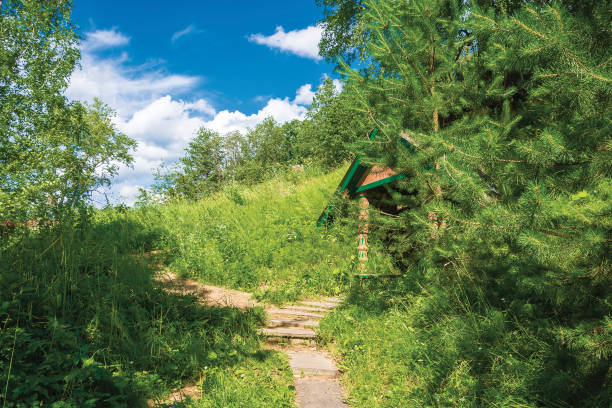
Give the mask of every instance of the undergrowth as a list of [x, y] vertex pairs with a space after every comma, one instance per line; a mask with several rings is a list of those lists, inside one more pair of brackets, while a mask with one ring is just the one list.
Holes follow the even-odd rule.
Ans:
[[[493, 304], [477, 293], [483, 287], [460, 279], [442, 290], [420, 278], [407, 274], [401, 281], [372, 283], [363, 288], [355, 286], [344, 307], [329, 314], [321, 323], [320, 332], [322, 342], [331, 346], [341, 363], [344, 383], [353, 408], [444, 407], [558, 407], [602, 408], [612, 406], [609, 358], [592, 354], [595, 345], [572, 343], [572, 334], [563, 321], [525, 318], [510, 307], [513, 300], [507, 296], [499, 300], [499, 304]], [[612, 334], [612, 321], [608, 318], [597, 334], [603, 345]]]
[[[240, 363], [228, 368], [217, 368], [205, 370], [201, 386], [203, 391], [201, 398], [183, 403], [184, 408], [265, 408], [269, 407], [282, 408], [294, 408], [295, 388], [293, 384], [293, 376], [288, 364], [287, 357], [283, 352], [268, 350], [261, 350]], [[181, 404], [175, 404], [175, 408], [181, 408]]]
[[194, 296], [167, 293], [153, 278], [153, 266], [138, 256], [156, 233], [119, 212], [99, 213], [94, 222], [81, 227], [18, 232], [9, 237], [3, 235], [0, 262], [0, 399], [2, 407], [144, 407], [147, 398], [159, 397], [186, 381], [198, 380], [204, 368], [223, 370], [246, 361], [259, 351], [260, 340], [255, 330], [262, 320], [261, 310], [243, 312], [236, 309], [203, 307]]
[[308, 295], [334, 295], [346, 290], [356, 263], [354, 226], [338, 224], [328, 228], [315, 228], [316, 220], [329, 201], [332, 192], [345, 169], [326, 174], [307, 169], [305, 173], [291, 173], [252, 187], [245, 187], [234, 184], [227, 185], [224, 190], [198, 202], [173, 202], [143, 207], [136, 214], [163, 231], [157, 246], [167, 251], [167, 261], [170, 268], [184, 276], [210, 283], [254, 292], [259, 299], [277, 303], [295, 300]]
[[92, 210], [89, 217], [32, 230], [22, 229], [1, 237], [0, 274], [0, 399], [3, 408], [39, 406], [64, 407], [144, 407], [149, 399], [163, 404], [167, 394], [187, 383], [202, 384], [202, 399], [182, 405], [197, 407], [292, 407], [294, 398], [291, 373], [284, 355], [261, 349], [261, 339], [255, 330], [263, 323], [263, 311], [205, 307], [193, 296], [169, 292], [153, 278], [162, 261], [174, 272], [210, 283], [254, 291], [260, 299], [280, 303], [313, 294], [338, 294], [347, 287], [354, 266], [352, 225], [339, 223], [331, 229], [316, 228], [315, 222], [341, 172], [324, 175], [309, 168], [305, 174], [289, 173], [251, 188], [232, 185], [203, 201], [151, 204], [132, 209], [122, 207]]

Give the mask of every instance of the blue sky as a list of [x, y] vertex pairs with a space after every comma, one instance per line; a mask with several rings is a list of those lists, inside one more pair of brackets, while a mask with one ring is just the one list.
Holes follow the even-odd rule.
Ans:
[[82, 37], [82, 69], [74, 72], [67, 94], [70, 98], [91, 101], [96, 96], [117, 110], [116, 126], [139, 142], [133, 169], [122, 169], [111, 190], [105, 192], [112, 202], [132, 203], [139, 187], [147, 187], [152, 181], [152, 170], [160, 164], [172, 164], [181, 156], [186, 145], [200, 126], [206, 126], [224, 133], [236, 130], [243, 132], [270, 116], [280, 122], [303, 117], [317, 87], [327, 75], [334, 77], [333, 66], [319, 57], [317, 45], [321, 31], [316, 24], [324, 12], [311, 0], [258, 2], [242, 0], [201, 1], [117, 0], [76, 0], [72, 20], [79, 26]]

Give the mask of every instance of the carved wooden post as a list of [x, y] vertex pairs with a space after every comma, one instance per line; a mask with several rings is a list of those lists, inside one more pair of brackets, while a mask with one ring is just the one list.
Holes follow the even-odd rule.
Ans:
[[368, 257], [368, 243], [369, 221], [369, 215], [368, 211], [369, 203], [367, 197], [362, 193], [359, 198], [359, 204], [360, 208], [359, 213], [359, 223], [358, 246], [359, 273], [365, 273]]

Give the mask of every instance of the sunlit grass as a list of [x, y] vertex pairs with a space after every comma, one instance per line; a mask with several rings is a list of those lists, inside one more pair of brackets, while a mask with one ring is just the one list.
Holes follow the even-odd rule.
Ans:
[[253, 187], [229, 185], [221, 192], [199, 202], [175, 202], [142, 210], [141, 217], [149, 217], [148, 222], [162, 230], [158, 245], [166, 251], [168, 267], [179, 274], [208, 283], [254, 292], [259, 298], [275, 302], [291, 301], [304, 296], [337, 294], [345, 289], [355, 262], [352, 230], [346, 234], [338, 233], [342, 226], [334, 226], [329, 229], [316, 227], [316, 220], [329, 201], [344, 169], [327, 174], [294, 174], [262, 183]]

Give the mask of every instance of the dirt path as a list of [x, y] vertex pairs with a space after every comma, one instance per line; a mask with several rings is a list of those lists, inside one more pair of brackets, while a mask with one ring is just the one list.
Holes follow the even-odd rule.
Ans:
[[[339, 372], [334, 361], [326, 351], [318, 348], [314, 340], [319, 320], [340, 303], [341, 299], [335, 298], [326, 298], [321, 301], [302, 301], [297, 304], [278, 308], [260, 303], [253, 299], [250, 293], [201, 284], [195, 280], [182, 279], [170, 272], [163, 272], [156, 278], [166, 285], [169, 291], [194, 294], [206, 305], [220, 307], [236, 307], [242, 309], [259, 306], [265, 307], [268, 323], [261, 333], [267, 336], [266, 347], [281, 351], [288, 355], [289, 363], [294, 375], [294, 384], [297, 392], [296, 405], [300, 408], [347, 408], [338, 379]], [[169, 396], [167, 403], [181, 402], [187, 395], [196, 399], [200, 397], [200, 390], [198, 386], [190, 385]]]
[[163, 271], [157, 276], [157, 280], [165, 284], [169, 291], [177, 293], [188, 293], [195, 294], [201, 300], [202, 304], [218, 307], [234, 307], [243, 309], [259, 306], [266, 306], [252, 299], [252, 294], [235, 290], [206, 285], [200, 283], [194, 280], [180, 278], [172, 272]]

